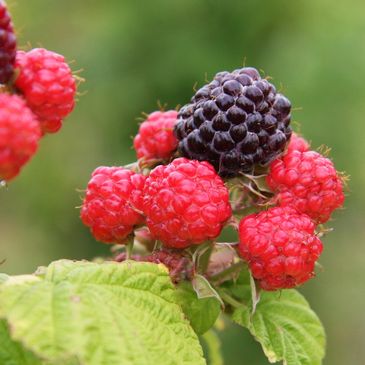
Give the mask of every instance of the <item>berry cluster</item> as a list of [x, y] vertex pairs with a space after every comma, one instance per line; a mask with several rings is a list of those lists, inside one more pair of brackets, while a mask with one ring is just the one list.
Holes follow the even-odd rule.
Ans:
[[23, 166], [36, 152], [41, 136], [47, 133], [54, 133], [61, 128], [62, 120], [70, 114], [74, 108], [76, 91], [76, 81], [64, 57], [48, 50], [39, 48], [33, 49], [28, 52], [17, 50], [15, 36], [12, 22], [4, 1], [0, 0], [0, 180], [8, 181], [17, 176]]
[[242, 172], [252, 172], [257, 165], [265, 165], [271, 161], [283, 151], [291, 135], [291, 130], [289, 126], [291, 119], [291, 105], [288, 99], [277, 92], [274, 86], [267, 80], [261, 78], [257, 70], [250, 68], [243, 68], [231, 72], [220, 72], [214, 77], [213, 81], [203, 87], [193, 96], [191, 103], [181, 108], [178, 123], [176, 127], [176, 135], [179, 140], [179, 149], [182, 155], [188, 158], [202, 161], [209, 161], [221, 176], [226, 177], [238, 176]]
[[[127, 167], [102, 167], [95, 170], [89, 183], [81, 210], [81, 219], [90, 229], [97, 240], [107, 243], [127, 244], [130, 249], [133, 241], [140, 242], [149, 253], [139, 256], [137, 260], [163, 263], [168, 267], [173, 281], [177, 283], [184, 266], [189, 266], [189, 278], [197, 272], [209, 278], [210, 273], [209, 264], [226, 269], [236, 260], [244, 260], [258, 285], [265, 290], [275, 290], [295, 287], [302, 284], [314, 276], [315, 265], [321, 254], [323, 246], [316, 231], [317, 225], [328, 221], [333, 211], [343, 205], [343, 181], [328, 158], [311, 150], [309, 142], [290, 131], [291, 104], [286, 97], [278, 93], [273, 85], [253, 68], [246, 67], [235, 71], [218, 73], [210, 83], [199, 89], [188, 104], [177, 111], [155, 111], [141, 124], [134, 142], [138, 162]], [[221, 265], [217, 260], [218, 255], [209, 258], [223, 229], [227, 224], [237, 229], [238, 243], [229, 244], [236, 248], [235, 256]], [[200, 265], [200, 260], [195, 259], [208, 251], [208, 264]], [[138, 257], [129, 253], [118, 255], [117, 261]], [[264, 174], [267, 186], [258, 183]], [[191, 260], [185, 261], [180, 258], [190, 256]]]

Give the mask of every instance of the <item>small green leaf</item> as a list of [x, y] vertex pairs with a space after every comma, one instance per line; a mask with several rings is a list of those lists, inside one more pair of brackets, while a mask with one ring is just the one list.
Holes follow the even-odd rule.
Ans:
[[223, 308], [224, 304], [218, 293], [204, 276], [198, 274], [197, 273], [192, 280], [192, 284], [195, 291], [199, 299], [208, 298], [216, 298], [221, 304]]
[[191, 284], [187, 282], [183, 282], [179, 284], [176, 293], [177, 301], [182, 308], [191, 325], [197, 334], [202, 334], [209, 330], [215, 323], [221, 311], [221, 306], [219, 301], [214, 297], [201, 298], [199, 299]]
[[[325, 352], [325, 335], [323, 327], [320, 321], [316, 315], [310, 308], [307, 302], [301, 294], [295, 290], [284, 290], [280, 292], [266, 292], [262, 291], [260, 295], [260, 300], [256, 305], [256, 309], [253, 314], [252, 293], [246, 289], [250, 286], [249, 275], [243, 274], [236, 285], [232, 283], [226, 285], [225, 290], [229, 290], [231, 294], [240, 300], [243, 304], [235, 308], [232, 318], [235, 322], [249, 329], [250, 332], [261, 345], [265, 354], [271, 363], [282, 361], [284, 365], [321, 365]], [[239, 290], [242, 290], [240, 297], [236, 295]]]
[[0, 287], [0, 318], [4, 318], [11, 328], [11, 336], [13, 340], [21, 342], [23, 346], [45, 360], [47, 364], [58, 365], [72, 364], [95, 365], [133, 365], [164, 364], [201, 365], [206, 364], [197, 336], [186, 320], [180, 306], [176, 303], [175, 289], [164, 266], [148, 263], [138, 263], [131, 261], [120, 263], [113, 262], [101, 264], [85, 262], [75, 262], [64, 260], [52, 264], [38, 276], [16, 277], [6, 280]]
[[209, 363], [211, 365], [223, 365], [224, 363], [223, 357], [221, 351], [221, 342], [218, 336], [215, 331], [211, 330], [207, 332], [201, 337], [206, 345], [206, 349], [208, 353], [208, 357]]

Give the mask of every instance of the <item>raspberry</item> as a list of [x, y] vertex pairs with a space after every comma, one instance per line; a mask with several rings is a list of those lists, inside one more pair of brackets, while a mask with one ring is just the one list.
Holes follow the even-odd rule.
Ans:
[[210, 240], [219, 236], [224, 224], [231, 215], [231, 208], [229, 202], [229, 193], [222, 180], [216, 173], [214, 169], [209, 163], [179, 158], [165, 166], [161, 165], [155, 168], [147, 178], [144, 191], [144, 210], [147, 217], [147, 224], [153, 236], [166, 246], [174, 248], [184, 248], [194, 244], [199, 244], [206, 240]]
[[289, 143], [287, 149], [287, 153], [292, 152], [290, 151], [296, 150], [302, 152], [308, 151], [310, 148], [310, 146], [308, 142], [303, 138], [297, 135], [296, 133], [292, 133], [292, 135]]
[[24, 100], [20, 97], [16, 95], [0, 94], [0, 180], [10, 180], [16, 176], [20, 171], [21, 167], [34, 155], [38, 147], [38, 143], [41, 136], [39, 124], [35, 116], [27, 106]]
[[38, 48], [26, 53], [22, 51], [17, 52], [16, 65], [20, 72], [15, 82], [16, 87], [24, 94], [28, 104], [32, 110], [39, 118], [44, 133], [53, 133], [58, 131], [62, 125], [62, 119], [69, 115], [73, 109], [75, 104], [76, 84], [70, 68], [65, 61], [64, 57], [60, 55], [45, 49]]
[[141, 212], [142, 204], [142, 192], [145, 180], [145, 176], [133, 172], [122, 167], [99, 167], [92, 173], [92, 177], [88, 184], [86, 194], [81, 211], [81, 218], [84, 224], [90, 228], [92, 233], [97, 240], [106, 243], [116, 243], [123, 244], [128, 236], [133, 230], [135, 226], [144, 222], [144, 218]]
[[177, 147], [177, 141], [174, 135], [173, 130], [177, 120], [178, 113], [174, 109], [166, 112], [157, 111], [150, 114], [146, 120], [140, 126], [139, 131], [134, 140], [134, 147], [137, 153], [138, 159], [142, 158], [147, 159], [166, 159], [171, 157], [172, 153]]
[[265, 79], [262, 79], [255, 68], [243, 68], [231, 72], [221, 72], [216, 75], [213, 81], [201, 88], [191, 99], [191, 103], [180, 109], [178, 122], [175, 128], [175, 133], [179, 141], [178, 147], [181, 154], [187, 158], [210, 162], [222, 177], [229, 177], [238, 176], [241, 172], [252, 173], [255, 165], [266, 165], [284, 151], [291, 134], [291, 130], [289, 126], [291, 119], [291, 105], [288, 99], [277, 92], [274, 86]]
[[5, 84], [9, 82], [13, 75], [16, 52], [16, 39], [13, 28], [11, 17], [7, 9], [6, 5], [4, 1], [0, 0], [0, 84]]
[[334, 210], [342, 206], [344, 201], [343, 186], [342, 182], [331, 160], [313, 151], [299, 152], [301, 151], [292, 151], [281, 158], [276, 160], [271, 164], [267, 182], [270, 188], [277, 193], [276, 199], [281, 206], [293, 206], [300, 212], [307, 214], [318, 223], [323, 223], [327, 221]]
[[287, 207], [275, 207], [265, 211], [247, 216], [241, 220], [239, 227], [239, 234], [240, 240], [239, 247], [239, 251], [242, 257], [247, 261], [253, 276], [264, 290], [273, 290], [291, 288], [300, 285], [314, 276], [314, 266], [322, 251], [323, 247], [321, 242], [315, 234], [315, 225], [311, 219], [306, 215], [297, 213], [293, 208]]

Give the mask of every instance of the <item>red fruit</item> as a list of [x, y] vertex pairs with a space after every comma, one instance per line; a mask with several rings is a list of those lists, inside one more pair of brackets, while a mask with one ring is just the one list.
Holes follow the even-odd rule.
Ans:
[[38, 143], [41, 136], [39, 124], [35, 116], [27, 106], [24, 100], [20, 96], [5, 94], [0, 94], [0, 180], [10, 180], [16, 176], [20, 171], [21, 167], [34, 155], [38, 147]]
[[64, 57], [58, 54], [44, 49], [38, 48], [26, 53], [22, 51], [17, 52], [16, 62], [16, 66], [19, 70], [19, 74], [15, 82], [16, 87], [22, 92], [26, 99], [29, 106], [39, 119], [44, 133], [53, 133], [57, 131], [61, 128], [63, 119], [70, 114], [73, 109], [75, 104], [76, 84], [70, 68], [66, 62]]
[[293, 132], [289, 143], [289, 144], [287, 148], [287, 153], [292, 152], [290, 151], [296, 150], [302, 152], [308, 151], [310, 148], [310, 146], [308, 142], [303, 138], [294, 133]]
[[16, 52], [16, 39], [13, 28], [11, 17], [7, 9], [6, 5], [4, 1], [0, 0], [0, 84], [5, 84], [9, 82], [13, 75]]
[[137, 153], [138, 159], [142, 158], [147, 159], [165, 159], [170, 158], [172, 153], [177, 148], [177, 140], [173, 132], [174, 127], [177, 121], [178, 112], [174, 110], [172, 110], [165, 112], [157, 111], [150, 114], [146, 120], [140, 125], [139, 131], [134, 140], [134, 147]]
[[276, 160], [271, 164], [267, 182], [269, 186], [276, 194], [276, 200], [282, 206], [293, 206], [300, 212], [308, 215], [318, 223], [323, 223], [327, 221], [334, 210], [342, 206], [344, 201], [343, 186], [342, 182], [331, 160], [313, 151], [299, 152], [301, 151], [292, 151], [281, 158]]
[[144, 192], [144, 210], [147, 217], [147, 224], [153, 236], [166, 246], [176, 248], [183, 248], [209, 240], [215, 239], [220, 233], [224, 224], [231, 216], [231, 208], [229, 202], [229, 193], [222, 180], [209, 163], [183, 158], [178, 158], [168, 165], [160, 165], [153, 170], [146, 181]]
[[92, 177], [88, 184], [85, 198], [81, 210], [81, 218], [84, 224], [90, 228], [92, 233], [97, 240], [106, 243], [116, 243], [123, 244], [128, 236], [133, 230], [135, 226], [144, 222], [144, 218], [141, 213], [142, 207], [142, 192], [145, 180], [145, 176], [136, 173], [121, 167], [99, 167], [92, 173]]
[[321, 242], [315, 234], [315, 225], [311, 219], [306, 215], [297, 213], [295, 209], [288, 207], [275, 207], [265, 211], [247, 216], [241, 220], [239, 227], [239, 235], [240, 239], [239, 248], [239, 252], [243, 259], [247, 261], [253, 276], [264, 290], [273, 290], [291, 288], [300, 285], [314, 276], [314, 266], [322, 251], [323, 247]]

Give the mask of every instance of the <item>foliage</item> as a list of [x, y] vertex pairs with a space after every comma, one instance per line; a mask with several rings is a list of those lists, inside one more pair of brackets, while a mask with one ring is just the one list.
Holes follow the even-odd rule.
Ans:
[[[48, 268], [39, 268], [34, 275], [14, 276], [1, 276], [0, 297], [0, 333], [1, 339], [0, 362], [9, 365], [68, 364], [112, 365], [121, 363], [133, 365], [152, 364], [206, 364], [197, 334], [204, 334], [202, 338], [208, 349], [211, 364], [222, 364], [219, 341], [212, 329], [221, 309], [220, 301], [213, 297], [199, 299], [191, 284], [183, 281], [176, 288], [170, 280], [166, 267], [160, 264], [126, 261], [122, 263], [108, 262], [100, 264], [83, 261], [77, 262], [62, 260], [52, 263]], [[226, 313], [236, 322], [249, 329], [252, 334], [261, 344], [266, 355], [271, 362], [283, 361], [286, 365], [319, 365], [324, 354], [324, 333], [320, 322], [301, 295], [294, 290], [288, 290], [281, 293], [263, 293], [253, 314], [251, 285], [248, 272], [244, 269], [237, 280], [224, 283], [218, 291], [225, 302]]]

